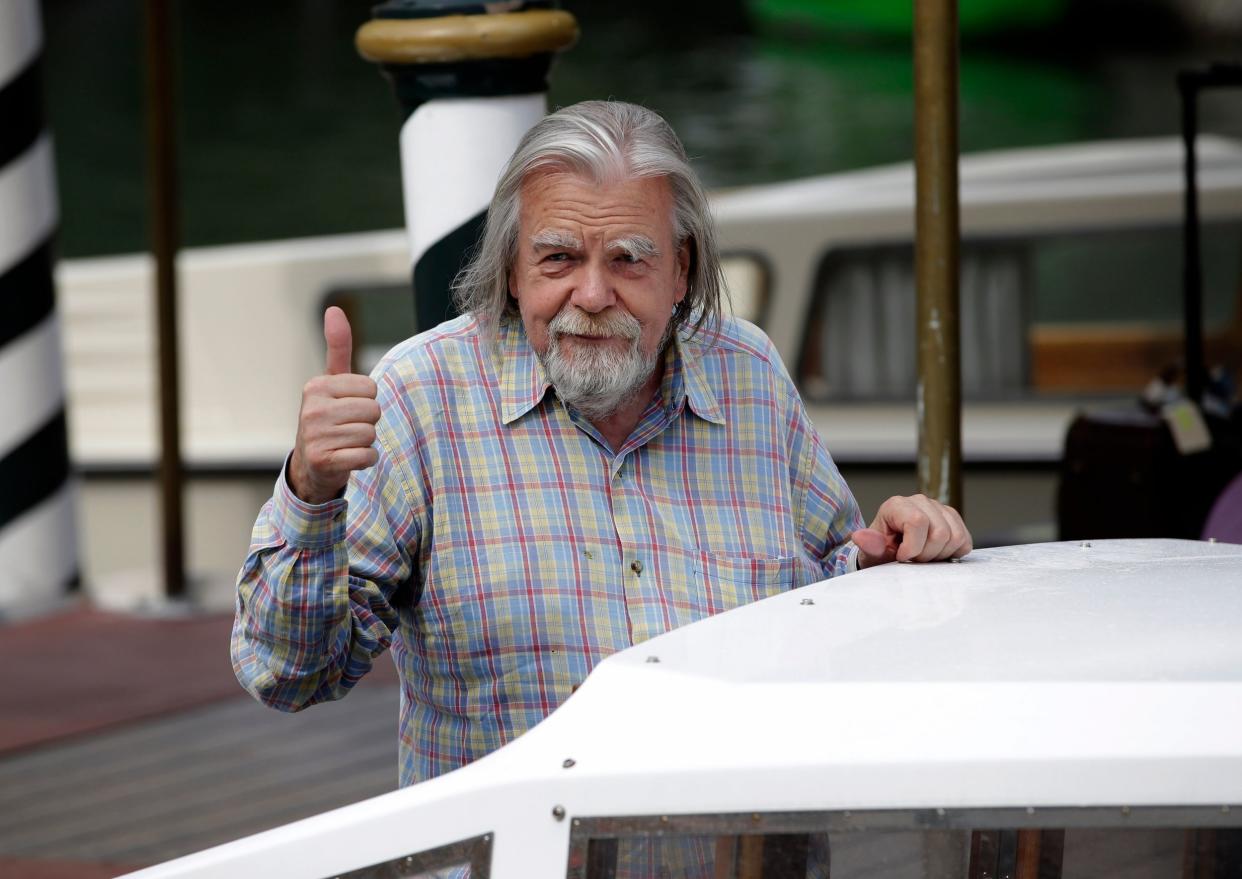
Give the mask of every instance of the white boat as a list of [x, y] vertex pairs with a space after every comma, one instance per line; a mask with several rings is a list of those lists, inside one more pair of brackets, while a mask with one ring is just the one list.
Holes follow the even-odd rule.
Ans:
[[[391, 336], [362, 338], [364, 367], [412, 328], [406, 236], [395, 231], [185, 250], [178, 259], [184, 406], [184, 456], [193, 467], [240, 468], [277, 466], [288, 451], [302, 383], [322, 367], [321, 314], [326, 301], [352, 302], [355, 312], [387, 307], [410, 322], [396, 321]], [[718, 192], [713, 197], [735, 312], [764, 326], [792, 371], [799, 374], [818, 300], [833, 292], [822, 284], [826, 266], [878, 248], [908, 246], [913, 240], [913, 168], [906, 164]], [[1048, 238], [1074, 235], [1104, 260], [1117, 244], [1098, 235], [1164, 229], [1178, 245], [1182, 212], [1181, 141], [1162, 139], [1068, 145], [962, 156], [960, 176], [964, 274], [968, 274], [976, 246], [1009, 246], [1021, 260]], [[152, 262], [146, 254], [63, 261], [56, 272], [66, 352], [73, 461], [88, 469], [150, 466], [156, 459]], [[1048, 461], [1058, 457], [1068, 416], [1078, 400], [1040, 399], [1037, 377], [965, 409], [964, 452], [968, 460]], [[838, 460], [914, 459], [914, 426], [907, 400], [892, 401], [893, 387], [873, 389], [892, 405], [861, 405], [865, 388], [846, 388], [838, 403], [812, 407]], [[1201, 214], [1208, 227], [1242, 225], [1242, 143], [1203, 135], [1199, 140]], [[1035, 292], [1018, 282], [997, 292], [1011, 295], [1003, 328], [1017, 336], [994, 339], [997, 347], [1036, 349], [1068, 330], [1038, 325], [1025, 313]], [[857, 338], [848, 355], [866, 365], [880, 356], [912, 361], [914, 343], [879, 348]], [[1080, 347], [1089, 347], [1126, 325], [1126, 315], [1116, 315], [1107, 327], [1087, 327]], [[966, 370], [988, 368], [987, 358], [968, 336], [963, 343]], [[884, 332], [896, 337], [914, 330], [889, 311]], [[1054, 383], [1043, 391], [1100, 391], [1084, 375], [1077, 386]], [[1231, 254], [1242, 261], [1242, 227]]]
[[[1129, 302], [1133, 256], [1158, 248], [1157, 267], [1173, 280], [1168, 298], [1179, 303], [1182, 146], [1175, 138], [1059, 146], [963, 156], [960, 173], [963, 240], [964, 453], [969, 511], [985, 537], [1050, 539], [1055, 470], [1068, 421], [1085, 402], [1134, 392], [1167, 357], [1176, 357], [1179, 328], [1131, 324], [1114, 311], [1105, 324], [1053, 325], [1038, 321], [1039, 266], [1066, 253], [1094, 274], [1081, 296], [1088, 301]], [[321, 313], [327, 301], [342, 302], [356, 314], [365, 368], [412, 326], [406, 234], [396, 231], [186, 250], [178, 258], [184, 457], [192, 478], [187, 495], [191, 575], [210, 587], [211, 602], [227, 607], [236, 565], [245, 554], [247, 527], [292, 441], [301, 385], [322, 368]], [[911, 492], [915, 445], [912, 296], [905, 254], [913, 237], [913, 169], [906, 164], [715, 193], [714, 198], [735, 311], [765, 326], [803, 389], [811, 414], [866, 510], [890, 494]], [[145, 254], [61, 262], [57, 278], [66, 360], [71, 456], [84, 480], [83, 578], [98, 600], [120, 604], [158, 596], [153, 532], [156, 500], [151, 478], [157, 450], [152, 264]], [[1198, 140], [1200, 207], [1210, 248], [1209, 282], [1242, 291], [1242, 143], [1203, 135]], [[1235, 303], [1225, 323], [1209, 334], [1209, 349], [1242, 351], [1242, 311]]]
[[305, 877], [464, 876], [500, 878], [611, 876], [618, 853], [635, 844], [707, 837], [716, 877], [805, 876], [807, 836], [827, 843], [833, 877], [1181, 877], [1238, 875], [1242, 854], [1242, 546], [1170, 540], [1048, 544], [977, 551], [956, 564], [885, 566], [779, 595], [667, 633], [606, 659], [566, 703], [530, 732], [469, 766], [427, 782], [140, 871], [134, 879], [258, 876]]

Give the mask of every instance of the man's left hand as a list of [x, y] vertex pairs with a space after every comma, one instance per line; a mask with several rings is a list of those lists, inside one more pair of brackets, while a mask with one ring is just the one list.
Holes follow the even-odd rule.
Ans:
[[973, 548], [971, 536], [962, 518], [955, 509], [923, 495], [905, 497], [891, 497], [881, 505], [870, 527], [852, 532], [851, 538], [859, 550], [858, 561], [859, 569], [894, 561], [930, 562], [965, 556]]

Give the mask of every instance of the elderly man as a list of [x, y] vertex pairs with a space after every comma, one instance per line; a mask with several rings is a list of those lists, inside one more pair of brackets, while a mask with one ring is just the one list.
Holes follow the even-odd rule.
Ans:
[[339, 309], [326, 313], [327, 370], [304, 388], [296, 445], [254, 528], [251, 550], [242, 570], [232, 649], [237, 677], [262, 702], [287, 711], [345, 695], [383, 651], [392, 649], [401, 677], [400, 781], [406, 785], [467, 764], [524, 732], [562, 703], [603, 657], [677, 626], [779, 592], [884, 561], [932, 561], [968, 553], [971, 537], [956, 512], [924, 497], [891, 498], [868, 529], [769, 340], [755, 327], [721, 315], [721, 275], [707, 200], [673, 132], [657, 114], [619, 102], [587, 102], [550, 114], [524, 137], [498, 183], [481, 246], [455, 286], [464, 315], [396, 346], [369, 377], [349, 374], [351, 330]]

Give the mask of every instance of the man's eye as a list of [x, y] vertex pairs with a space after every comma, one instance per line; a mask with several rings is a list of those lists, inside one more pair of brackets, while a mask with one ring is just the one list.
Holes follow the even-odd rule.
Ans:
[[621, 262], [629, 264], [634, 264], [639, 262], [641, 260], [636, 255], [629, 253], [619, 253], [615, 258]]
[[548, 254], [545, 258], [545, 261], [558, 262], [563, 262], [569, 259], [569, 255], [561, 252]]

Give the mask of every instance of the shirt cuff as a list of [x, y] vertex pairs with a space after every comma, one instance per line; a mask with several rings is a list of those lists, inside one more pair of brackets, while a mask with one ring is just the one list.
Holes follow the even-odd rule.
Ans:
[[315, 550], [327, 548], [344, 540], [347, 503], [343, 498], [337, 498], [321, 504], [311, 504], [303, 501], [296, 496], [288, 483], [287, 472], [290, 460], [287, 456], [274, 488], [271, 518], [273, 526], [289, 546], [296, 549]]
[[860, 552], [857, 546], [851, 543], [847, 551], [848, 555], [846, 562], [845, 573], [852, 573], [860, 570], [859, 563], [859, 558]]

